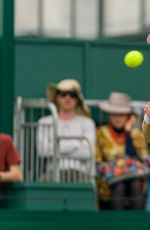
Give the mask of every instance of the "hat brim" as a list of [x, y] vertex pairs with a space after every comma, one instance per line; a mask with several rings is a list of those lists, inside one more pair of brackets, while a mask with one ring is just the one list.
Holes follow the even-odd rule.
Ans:
[[130, 107], [119, 106], [111, 105], [110, 103], [106, 102], [101, 102], [99, 105], [101, 110], [108, 113], [117, 114], [129, 114], [133, 112], [131, 107], [129, 108]]
[[47, 88], [47, 92], [46, 93], [49, 101], [54, 102], [55, 102], [56, 95], [58, 90], [57, 85], [53, 84], [49, 84]]

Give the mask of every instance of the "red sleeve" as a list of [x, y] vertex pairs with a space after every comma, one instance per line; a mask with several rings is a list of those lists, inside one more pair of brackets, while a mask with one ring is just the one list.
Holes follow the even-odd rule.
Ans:
[[20, 156], [15, 147], [13, 143], [13, 140], [12, 139], [8, 134], [5, 139], [6, 151], [6, 156], [5, 161], [6, 159], [6, 165], [9, 167], [13, 165], [20, 164], [21, 161]]

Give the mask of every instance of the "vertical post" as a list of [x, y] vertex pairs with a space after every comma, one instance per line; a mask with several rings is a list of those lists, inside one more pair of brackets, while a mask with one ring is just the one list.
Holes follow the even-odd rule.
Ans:
[[141, 33], [144, 31], [145, 27], [145, 12], [146, 4], [145, 0], [141, 0], [143, 1], [140, 1], [139, 5], [140, 4], [139, 6], [140, 10], [139, 15], [140, 13], [139, 18], [140, 32]]
[[2, 21], [3, 14], [3, 8], [2, 10], [3, 6], [3, 0], [0, 0], [0, 39], [2, 36], [2, 32], [3, 24], [2, 26], [3, 20]]
[[13, 120], [13, 115], [14, 93], [14, 0], [0, 0], [1, 2], [2, 7], [1, 11], [2, 11], [0, 16], [2, 20], [1, 21], [2, 28], [1, 30], [0, 51], [0, 132], [4, 132], [7, 133], [12, 134]]
[[43, 7], [44, 1], [42, 0], [38, 0], [38, 36], [42, 36], [43, 32], [43, 19], [44, 21], [43, 14], [43, 9], [44, 5]]
[[77, 4], [76, 0], [71, 0], [70, 3], [70, 34], [72, 38], [75, 38], [76, 36], [76, 13], [77, 15], [76, 8], [76, 4]]
[[98, 27], [99, 25], [98, 30], [98, 38], [99, 38], [103, 37], [104, 33], [104, 0], [99, 0], [98, 3]]
[[89, 82], [91, 72], [90, 71], [90, 53], [91, 49], [90, 51], [92, 45], [89, 45], [91, 44], [87, 41], [83, 46], [83, 72], [82, 77], [83, 75], [82, 82], [82, 89], [83, 93], [87, 99], [88, 95], [87, 95], [88, 93], [87, 91], [88, 87], [88, 80]]

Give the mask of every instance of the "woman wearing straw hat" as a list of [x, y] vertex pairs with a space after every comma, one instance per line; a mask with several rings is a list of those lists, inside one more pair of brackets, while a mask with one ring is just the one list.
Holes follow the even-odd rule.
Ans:
[[[56, 105], [58, 112], [58, 135], [66, 137], [78, 137], [83, 136], [87, 138], [92, 148], [93, 154], [95, 150], [95, 125], [93, 121], [90, 117], [90, 113], [89, 109], [85, 103], [84, 100], [79, 83], [73, 79], [66, 79], [56, 84], [58, 85], [50, 84], [48, 85], [47, 92], [48, 99]], [[85, 140], [74, 139], [69, 140], [61, 140], [59, 147], [60, 151], [60, 155], [64, 160], [60, 160], [60, 170], [75, 170], [84, 173], [88, 173], [88, 163], [87, 163], [90, 158], [90, 152], [88, 144]], [[52, 149], [53, 141], [49, 142], [49, 135], [52, 139], [52, 128], [41, 127], [44, 125], [50, 125], [52, 122], [52, 116], [47, 116], [40, 119], [39, 124], [40, 126], [38, 130], [37, 139], [37, 147], [39, 156], [40, 156], [46, 159], [50, 155], [52, 158], [53, 153]]]
[[143, 201], [143, 175], [145, 175], [145, 169], [142, 162], [148, 157], [148, 150], [143, 137], [142, 132], [138, 129], [134, 127], [136, 120], [136, 115], [133, 113], [131, 105], [131, 98], [126, 94], [118, 92], [112, 92], [109, 97], [108, 101], [101, 103], [100, 106], [101, 110], [109, 114], [109, 124], [98, 128], [97, 133], [97, 154], [98, 174], [99, 178], [98, 183], [100, 203], [101, 205], [109, 203], [105, 201], [110, 201], [111, 207], [113, 209], [120, 210], [125, 208], [125, 201], [124, 197], [128, 196], [132, 210], [133, 209], [143, 209], [144, 202]]

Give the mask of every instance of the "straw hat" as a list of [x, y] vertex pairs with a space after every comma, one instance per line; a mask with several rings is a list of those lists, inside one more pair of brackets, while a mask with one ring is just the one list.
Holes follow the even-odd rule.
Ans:
[[84, 97], [81, 91], [81, 89], [80, 85], [76, 80], [72, 79], [66, 79], [61, 81], [57, 84], [52, 84], [50, 83], [47, 88], [47, 95], [48, 99], [54, 103], [56, 103], [56, 96], [58, 91], [72, 91], [76, 93], [79, 100], [79, 102], [76, 109], [78, 115], [79, 114], [87, 116], [90, 116], [90, 111], [88, 107], [85, 103], [84, 101]]
[[112, 92], [109, 97], [108, 101], [105, 102], [101, 102], [100, 105], [101, 110], [105, 111], [104, 112], [116, 114], [129, 114], [133, 112], [131, 104], [131, 100], [130, 96], [126, 95], [128, 94], [117, 92]]

